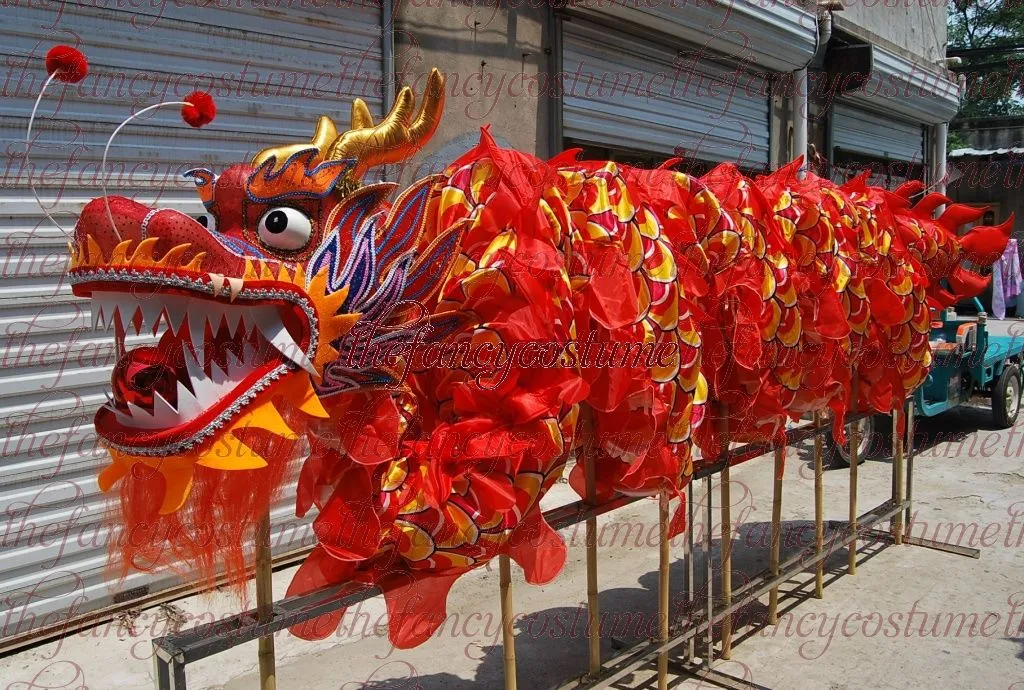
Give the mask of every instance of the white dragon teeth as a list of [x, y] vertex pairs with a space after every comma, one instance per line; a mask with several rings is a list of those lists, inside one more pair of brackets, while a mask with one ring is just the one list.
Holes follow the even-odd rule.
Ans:
[[183, 353], [189, 377], [192, 381], [196, 381], [205, 378], [205, 373], [202, 365], [188, 348], [183, 348]]
[[204, 361], [205, 334], [206, 326], [206, 316], [198, 310], [188, 312], [189, 329], [192, 348], [200, 362]]
[[141, 326], [138, 333], [155, 334], [159, 322], [163, 313], [163, 305], [157, 301], [152, 299], [141, 300], [140, 308], [143, 314]]
[[273, 311], [268, 310], [254, 311], [255, 320], [264, 338], [273, 345], [286, 357], [313, 375], [317, 374], [315, 369], [301, 348], [295, 341], [284, 325]]
[[161, 427], [172, 427], [182, 423], [177, 409], [161, 396], [159, 392], [155, 391], [153, 393], [154, 402], [153, 409], [153, 420]]
[[197, 417], [202, 413], [203, 409], [202, 405], [189, 389], [186, 384], [178, 380], [177, 388], [178, 413], [182, 422], [189, 421]]
[[246, 333], [246, 325], [244, 316], [247, 309], [236, 307], [226, 309], [224, 315], [227, 325], [229, 331], [235, 339], [240, 339], [244, 337]]
[[[312, 374], [317, 373], [308, 357], [281, 321], [278, 311], [274, 307], [234, 304], [206, 299], [202, 300], [174, 294], [136, 295], [130, 293], [97, 291], [92, 296], [92, 327], [108, 329], [117, 322], [122, 333], [156, 337], [164, 327], [180, 340], [189, 382], [177, 381], [177, 408], [155, 391], [152, 412], [131, 403], [126, 410], [119, 409], [109, 397], [107, 405], [126, 426], [157, 429], [174, 427], [194, 419], [229, 394], [257, 369], [268, 361], [260, 346], [264, 340], [272, 345], [287, 359]], [[242, 359], [230, 351], [224, 352], [223, 367], [215, 361], [207, 361], [208, 329], [212, 338], [219, 332], [225, 326], [234, 341], [242, 343]], [[225, 279], [218, 285], [215, 276], [210, 276], [218, 290], [226, 282], [232, 299], [242, 290], [241, 280]], [[183, 328], [188, 324], [189, 338], [184, 338]]]

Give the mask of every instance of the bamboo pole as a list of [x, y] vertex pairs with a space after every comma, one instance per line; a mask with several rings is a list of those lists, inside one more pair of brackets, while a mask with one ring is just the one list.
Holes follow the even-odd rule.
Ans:
[[[904, 466], [903, 439], [899, 429], [899, 422], [905, 409], [906, 401], [902, 401], [901, 407], [893, 411], [893, 439], [894, 449], [893, 472], [893, 500], [900, 504], [903, 500], [904, 486], [903, 482]], [[893, 516], [892, 525], [893, 542], [900, 546], [903, 542], [903, 512], [899, 511]]]
[[[848, 572], [852, 575], [856, 575], [857, 543], [856, 536], [858, 528], [858, 515], [857, 511], [858, 493], [859, 437], [859, 422], [854, 422], [850, 427], [849, 433], [850, 455], [849, 519], [851, 531], [854, 536], [848, 548]], [[856, 414], [858, 402], [858, 379], [855, 371], [852, 377], [852, 387], [853, 391], [851, 408]]]
[[[255, 557], [255, 567], [257, 616], [260, 623], [269, 622], [273, 616], [272, 567], [272, 557], [270, 545], [270, 516], [269, 508], [258, 524], [256, 530]], [[260, 690], [276, 690], [275, 645], [273, 634], [258, 639], [258, 656], [260, 679]]]
[[[705, 477], [706, 503], [705, 556], [705, 574], [707, 621], [714, 621], [713, 568], [712, 562], [713, 516], [713, 491], [711, 475]], [[713, 626], [709, 625], [706, 631], [706, 642], [707, 650], [704, 661], [704, 666], [710, 670], [714, 657], [714, 643]]]
[[[687, 487], [687, 536], [685, 544], [686, 567], [687, 615], [691, 621], [695, 612], [693, 606], [695, 598], [693, 593], [695, 579], [694, 564], [694, 538], [693, 483], [692, 478]], [[695, 638], [691, 637], [688, 642], [687, 657], [689, 663], [693, 664], [695, 657]]]
[[[906, 491], [905, 496], [908, 503], [912, 501], [913, 495], [913, 477], [914, 443], [915, 403], [912, 397], [908, 403], [907, 420], [906, 463]], [[911, 505], [908, 504], [905, 513], [905, 527], [908, 533], [907, 536], [911, 536]]]
[[[597, 517], [589, 517], [585, 524], [586, 530], [585, 534], [587, 567], [588, 627], [589, 673], [593, 675], [599, 674], [601, 667], [599, 598], [598, 593], [599, 589], [597, 565]], [[596, 449], [592, 447], [585, 460], [585, 487], [588, 503], [592, 504], [596, 503], [596, 482], [594, 462]]]
[[[770, 565], [772, 577], [777, 577], [779, 573], [780, 547], [781, 541], [781, 519], [782, 485], [786, 448], [782, 446], [775, 449], [774, 458], [774, 479], [772, 508]], [[770, 590], [768, 620], [769, 624], [774, 625], [778, 622], [777, 612], [778, 604], [779, 588], [777, 584]]]
[[[669, 567], [670, 553], [668, 531], [669, 533], [669, 494], [664, 490], [660, 493], [659, 501], [660, 550], [659, 557], [659, 642], [667, 642], [669, 635]], [[668, 651], [664, 650], [658, 657], [658, 684], [659, 690], [668, 690]]]
[[[814, 439], [814, 482], [816, 555], [820, 555], [824, 547], [824, 508], [823, 485], [823, 438], [819, 432]], [[815, 598], [823, 599], [824, 573], [824, 560], [819, 560], [816, 566], [815, 575]], [[814, 412], [814, 425], [817, 430], [822, 426], [822, 412]]]
[[[731, 568], [731, 527], [730, 472], [728, 458], [729, 447], [728, 418], [728, 405], [721, 404], [720, 435], [723, 441], [723, 448], [726, 455], [726, 462], [721, 474], [721, 544], [720, 548], [722, 597], [723, 605], [727, 608], [731, 605], [732, 599]], [[731, 657], [732, 629], [732, 614], [727, 614], [722, 621], [722, 645], [721, 658], [728, 661]]]
[[514, 632], [513, 627], [514, 621], [513, 602], [511, 586], [511, 568], [509, 555], [501, 554], [499, 558], [499, 573], [504, 662], [504, 690], [516, 690], [517, 686], [516, 657]]

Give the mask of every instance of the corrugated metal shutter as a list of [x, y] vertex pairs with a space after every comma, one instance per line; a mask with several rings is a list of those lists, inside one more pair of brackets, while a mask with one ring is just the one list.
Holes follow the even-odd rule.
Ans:
[[[353, 3], [342, 11], [290, 6], [286, 13], [249, 5], [139, 4], [139, 10], [100, 10], [94, 4], [54, 6], [22, 2], [4, 10], [4, 43], [0, 50], [8, 70], [0, 110], [0, 143], [6, 156], [0, 190], [0, 248], [3, 271], [0, 286], [0, 414], [3, 446], [0, 463], [0, 641], [108, 605], [115, 596], [105, 572], [104, 497], [99, 494], [94, 474], [106, 462], [92, 432], [92, 415], [105, 396], [114, 355], [111, 335], [91, 332], [87, 303], [73, 298], [65, 276], [68, 238], [42, 216], [27, 187], [29, 169], [21, 155], [28, 114], [45, 74], [42, 57], [51, 45], [81, 36], [91, 72], [79, 85], [54, 84], [42, 104], [31, 158], [37, 189], [65, 227], [72, 228], [75, 214], [92, 198], [101, 194], [99, 163], [107, 136], [131, 111], [162, 100], [178, 100], [197, 87], [214, 93], [218, 107], [217, 121], [200, 131], [186, 126], [172, 107], [128, 125], [110, 150], [114, 173], [108, 178], [109, 191], [192, 213], [202, 211], [191, 184], [180, 179], [181, 171], [200, 165], [217, 169], [247, 159], [268, 143], [309, 140], [318, 114], [329, 113], [345, 123], [351, 97], [362, 96], [378, 115], [381, 108], [381, 26], [379, 5]], [[274, 510], [278, 551], [299, 549], [292, 512], [293, 491]], [[117, 590], [147, 587], [152, 592], [176, 582], [173, 576], [132, 575]]]
[[924, 132], [922, 124], [899, 119], [888, 113], [869, 111], [843, 103], [835, 103], [833, 110], [832, 135], [834, 147], [843, 151], [871, 157], [910, 162], [921, 165], [924, 155]]
[[690, 56], [582, 21], [565, 21], [562, 36], [563, 138], [618, 148], [634, 149], [715, 162], [732, 161], [746, 167], [766, 167], [769, 154], [769, 86], [763, 78], [706, 60], [695, 60], [696, 50]]
[[845, 97], [851, 102], [866, 108], [881, 110], [905, 119], [926, 124], [948, 123], [960, 109], [960, 83], [949, 78], [953, 75], [947, 71], [938, 72], [934, 63], [905, 57], [876, 45], [872, 45], [872, 68], [869, 76], [858, 89], [848, 93]]
[[816, 50], [818, 39], [818, 23], [814, 13], [806, 11], [795, 2], [765, 2], [761, 0], [730, 0], [726, 2], [676, 1], [636, 2], [612, 0], [607, 2], [568, 2], [564, 5], [575, 13], [634, 23], [648, 31], [653, 31], [697, 45], [718, 53], [741, 57], [773, 71], [788, 72], [806, 67]]

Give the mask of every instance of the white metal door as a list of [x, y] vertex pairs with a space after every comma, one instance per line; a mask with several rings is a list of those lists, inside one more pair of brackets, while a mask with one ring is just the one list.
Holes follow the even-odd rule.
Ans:
[[[109, 191], [194, 213], [202, 210], [191, 185], [179, 173], [196, 166], [218, 168], [248, 160], [254, 152], [272, 143], [308, 140], [321, 112], [345, 122], [352, 97], [363, 97], [378, 115], [381, 108], [381, 22], [379, 5], [351, 3], [344, 10], [291, 4], [286, 12], [258, 8], [261, 4], [179, 3], [133, 3], [134, 10], [101, 9], [92, 3], [14, 3], [2, 9], [4, 84], [0, 97], [0, 263], [0, 444], [0, 643], [124, 598], [151, 594], [176, 582], [173, 576], [132, 575], [114, 588], [105, 573], [107, 531], [103, 525], [104, 501], [94, 477], [105, 461], [92, 432], [92, 414], [104, 399], [114, 355], [111, 335], [89, 331], [87, 304], [72, 297], [65, 275], [68, 237], [42, 216], [26, 185], [31, 171], [44, 201], [68, 230], [84, 204], [101, 193], [99, 163], [107, 137], [130, 112], [163, 100], [179, 100], [196, 88], [213, 93], [219, 110], [215, 122], [199, 131], [183, 124], [176, 108], [166, 108], [127, 126], [110, 150]], [[45, 75], [42, 56], [56, 43], [78, 44], [90, 61], [90, 75], [77, 85], [53, 84], [40, 109], [29, 164], [22, 155], [28, 114]], [[293, 492], [284, 491], [285, 501], [273, 511], [278, 528], [286, 532], [274, 543], [280, 552], [300, 548], [293, 522]]]

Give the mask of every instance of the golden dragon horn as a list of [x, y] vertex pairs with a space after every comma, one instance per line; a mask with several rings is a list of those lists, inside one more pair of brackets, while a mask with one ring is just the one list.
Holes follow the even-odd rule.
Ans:
[[400, 162], [410, 157], [427, 143], [439, 124], [445, 100], [444, 78], [436, 68], [431, 70], [421, 109], [413, 121], [415, 97], [409, 86], [401, 89], [390, 112], [379, 125], [375, 125], [366, 103], [358, 98], [352, 102], [351, 129], [339, 136], [335, 123], [328, 116], [321, 116], [311, 141], [265, 148], [253, 157], [252, 165], [257, 167], [273, 156], [276, 160], [275, 167], [281, 165], [296, 153], [313, 148], [319, 152], [319, 161], [355, 159], [358, 164], [347, 174], [350, 179], [357, 182], [370, 168], [378, 165]]
[[379, 165], [400, 162], [409, 158], [427, 143], [439, 124], [445, 101], [444, 78], [435, 67], [430, 73], [422, 104], [414, 120], [415, 96], [408, 86], [401, 89], [390, 112], [379, 124], [375, 125], [366, 104], [359, 98], [352, 103], [351, 129], [335, 139], [324, 156], [325, 160], [355, 159], [358, 163], [350, 174], [353, 179], [359, 179], [371, 168]]

